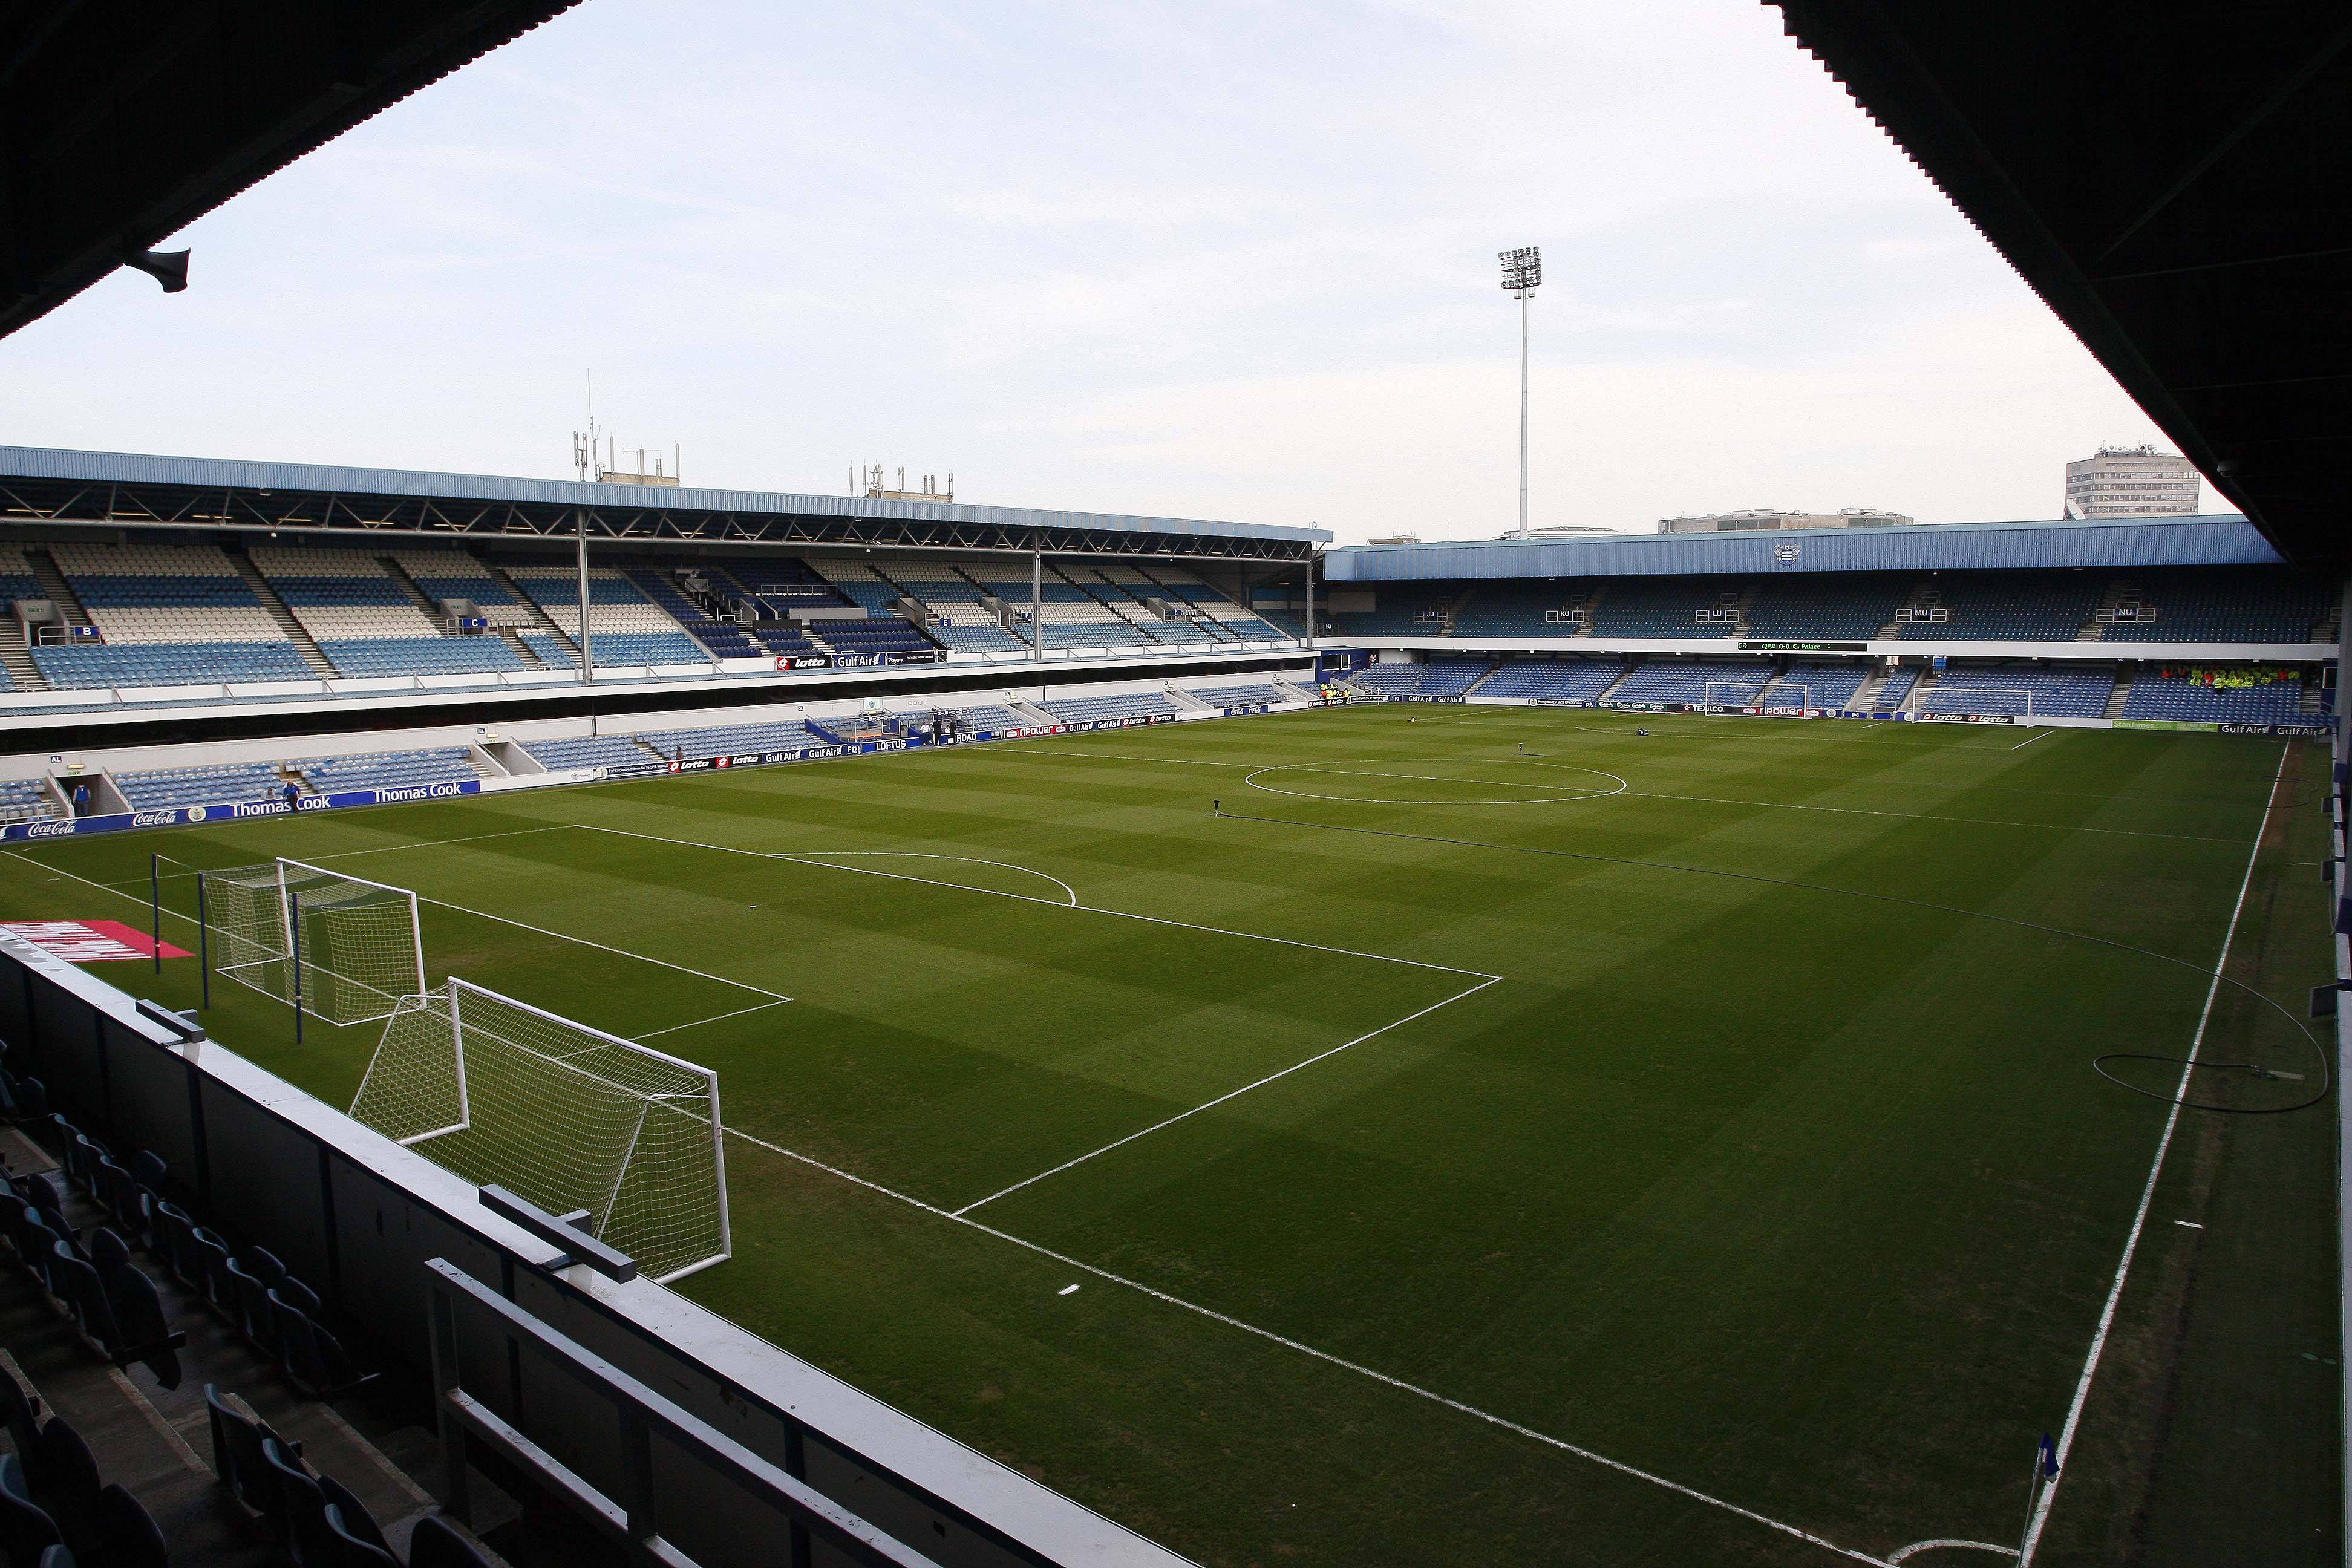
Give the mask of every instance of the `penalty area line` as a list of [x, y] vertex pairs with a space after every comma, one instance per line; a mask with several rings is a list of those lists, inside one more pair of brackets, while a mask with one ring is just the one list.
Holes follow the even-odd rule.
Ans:
[[640, 1042], [665, 1035], [694, 1028], [785, 1005], [791, 998], [780, 998], [724, 1013], [647, 1032], [634, 1037], [635, 1042]]
[[1728, 1513], [1841, 1557], [1875, 1568], [1891, 1568], [1886, 1560], [1837, 1543], [1811, 1531], [1633, 1466], [1199, 1303], [1177, 1296], [931, 1204], [735, 1128], [725, 1127], [729, 1135], [899, 1203], [1171, 1306], [1199, 1316], [1602, 1468]]
[[950, 1217], [961, 1218], [980, 1207], [1156, 1132], [1330, 1058], [1482, 991], [1501, 979], [1496, 975], [1427, 1006], [1209, 1100], [1156, 1122], [1080, 1156], [1022, 1180], [951, 1212]]
[[2152, 1204], [2221, 986], [2284, 775], [2293, 747], [2284, 747], [2222, 942], [2217, 963], [2135, 1215], [2055, 1449], [2056, 1473], [2041, 1495], [2022, 1544], [2019, 1568], [2030, 1568], [2058, 1490], [2068, 1472], [2069, 1456]]

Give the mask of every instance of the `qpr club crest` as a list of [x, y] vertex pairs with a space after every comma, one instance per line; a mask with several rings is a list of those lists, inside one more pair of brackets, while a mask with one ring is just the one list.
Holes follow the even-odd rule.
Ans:
[[1795, 543], [1783, 543], [1775, 547], [1775, 558], [1782, 563], [1793, 563], [1800, 556], [1801, 547]]
[[205, 807], [200, 805], [188, 808], [185, 816], [189, 823], [201, 823], [206, 819], [207, 812]]

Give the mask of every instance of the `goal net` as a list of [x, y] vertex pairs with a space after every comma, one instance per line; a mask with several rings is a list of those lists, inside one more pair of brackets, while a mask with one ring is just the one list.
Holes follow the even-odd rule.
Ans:
[[1704, 685], [1702, 709], [1711, 711], [1772, 705], [1789, 705], [1801, 691], [1807, 700], [1801, 705], [1811, 706], [1809, 688], [1782, 685], [1768, 698], [1766, 689], [1771, 679], [1769, 675], [1749, 679], [1709, 680]]
[[389, 1017], [403, 999], [425, 990], [417, 900], [415, 892], [283, 858], [268, 864], [199, 873], [199, 900], [217, 972], [336, 1025], [353, 1025]]
[[1986, 715], [2006, 715], [2028, 721], [2033, 718], [2035, 692], [2031, 689], [1987, 687], [1955, 683], [1948, 676], [1930, 689], [1926, 700], [1919, 705], [1924, 710]]
[[602, 1032], [452, 976], [441, 988], [406, 999], [392, 1017], [350, 1110], [354, 1119], [478, 1184], [499, 1184], [553, 1214], [586, 1210], [589, 1233], [637, 1260], [645, 1274], [664, 1282], [727, 1258], [731, 1251], [718, 1079], [715, 1071]]

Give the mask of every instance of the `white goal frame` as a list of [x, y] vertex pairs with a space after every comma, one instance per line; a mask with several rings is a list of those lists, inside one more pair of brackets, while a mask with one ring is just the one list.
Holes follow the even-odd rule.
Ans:
[[[2034, 694], [2032, 689], [1983, 687], [1969, 686], [1955, 689], [1954, 696], [1978, 700], [1986, 697], [2014, 697], [2023, 699], [2023, 711], [2003, 714], [2027, 724], [2034, 721], [2033, 700]], [[1919, 705], [1917, 689], [1915, 685], [1913, 696], [1916, 710], [1923, 712], [1953, 710], [1940, 709], [1931, 710]], [[1926, 695], [1931, 698], [1941, 684], [1940, 679], [1935, 686]], [[1981, 710], [1969, 709], [1958, 710], [1972, 713], [1986, 711]]]
[[[350, 1115], [406, 1148], [478, 1130], [494, 1138], [514, 1135], [515, 1129], [478, 1127], [468, 1055], [469, 1037], [479, 1058], [494, 1047], [552, 1091], [568, 1079], [608, 1100], [636, 1102], [636, 1121], [618, 1152], [591, 1151], [593, 1159], [610, 1158], [610, 1183], [601, 1193], [570, 1186], [537, 1172], [483, 1168], [483, 1161], [435, 1160], [470, 1180], [507, 1186], [553, 1212], [588, 1211], [587, 1232], [636, 1256], [647, 1250], [646, 1236], [612, 1236], [614, 1211], [633, 1169], [648, 1119], [657, 1103], [709, 1125], [711, 1182], [717, 1219], [717, 1251], [682, 1258], [649, 1258], [656, 1283], [667, 1283], [732, 1257], [719, 1081], [715, 1070], [547, 1011], [452, 975], [443, 987], [405, 999], [391, 1020], [350, 1107]], [[417, 1014], [439, 1017], [446, 1007], [449, 1081], [422, 1087], [400, 1078], [416, 1065], [414, 1045], [396, 1037], [417, 1026]], [[509, 1009], [546, 1026], [579, 1047], [559, 1053], [497, 1032], [479, 1015]], [[663, 1094], [576, 1059], [593, 1053], [619, 1053], [624, 1059], [642, 1060], [688, 1089]], [[415, 1121], [432, 1121], [452, 1105], [456, 1120], [412, 1130]], [[416, 1116], [420, 1102], [431, 1106], [433, 1114]]]
[[[219, 973], [294, 1007], [331, 1023], [352, 1026], [392, 1017], [407, 996], [426, 991], [418, 897], [413, 890], [280, 857], [265, 866], [208, 869], [198, 873], [201, 923], [224, 938], [224, 961], [215, 965]], [[313, 878], [373, 890], [406, 903], [408, 947], [414, 973], [401, 975], [394, 989], [323, 967], [303, 952], [301, 924], [305, 913], [327, 914], [327, 910], [302, 910], [299, 878]], [[249, 930], [237, 930], [217, 922], [215, 889], [233, 887], [270, 898], [275, 909], [258, 915]], [[368, 993], [383, 1001], [380, 1009], [340, 1005], [345, 992]], [[327, 1010], [319, 1007], [322, 987], [305, 984], [306, 973], [327, 976], [334, 1002]], [[271, 889], [266, 873], [274, 873], [274, 892]]]
[[[1769, 674], [1757, 680], [1711, 679], [1704, 684], [1702, 697], [1702, 711], [1719, 713], [1726, 707], [1744, 709], [1766, 707], [1767, 689], [1771, 687], [1774, 678]], [[1799, 683], [1792, 687], [1784, 685], [1781, 689], [1803, 692], [1804, 700], [1799, 706], [1809, 709], [1819, 707], [1813, 700], [1813, 688], [1809, 684]], [[1718, 688], [1752, 692], [1751, 700], [1736, 702], [1721, 701], [1717, 695]]]

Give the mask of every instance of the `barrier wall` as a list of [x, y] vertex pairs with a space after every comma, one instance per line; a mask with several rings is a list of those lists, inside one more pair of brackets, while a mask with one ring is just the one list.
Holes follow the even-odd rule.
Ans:
[[[1177, 1568], [1185, 1561], [838, 1381], [666, 1289], [642, 1279], [614, 1283], [581, 1266], [551, 1269], [558, 1251], [482, 1206], [473, 1186], [210, 1040], [190, 1041], [141, 1013], [130, 994], [0, 932], [0, 1028], [13, 1068], [42, 1079], [59, 1111], [102, 1142], [153, 1151], [171, 1164], [171, 1184], [236, 1245], [262, 1244], [320, 1292], [333, 1315], [365, 1331], [366, 1347], [424, 1369], [430, 1363], [425, 1262], [442, 1258], [862, 1518], [952, 1568], [1012, 1568], [1012, 1564]], [[625, 1490], [623, 1432], [614, 1413], [569, 1379], [508, 1354], [506, 1343], [477, 1322], [460, 1352], [468, 1387], [562, 1461], [614, 1496]], [[718, 1473], [657, 1444], [655, 1458], [669, 1539], [698, 1564], [752, 1568], [786, 1561], [776, 1515]], [[840, 1562], [819, 1546], [812, 1563]]]

